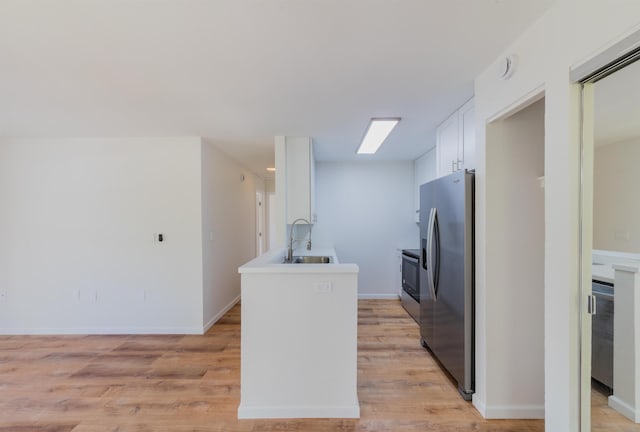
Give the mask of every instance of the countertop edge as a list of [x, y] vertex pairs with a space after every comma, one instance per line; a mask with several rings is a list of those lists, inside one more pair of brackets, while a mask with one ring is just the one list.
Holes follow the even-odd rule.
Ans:
[[283, 263], [282, 259], [286, 254], [286, 248], [278, 248], [270, 251], [260, 256], [255, 258], [239, 267], [237, 271], [241, 274], [269, 273], [288, 274], [320, 274], [331, 273], [335, 274], [340, 273], [359, 273], [359, 266], [354, 263], [340, 263], [333, 248], [318, 248], [310, 251], [302, 250], [298, 250], [294, 251], [294, 255], [316, 255], [331, 256], [334, 263], [326, 264], [295, 264]]
[[640, 255], [623, 252], [601, 250], [595, 249], [592, 252], [592, 280], [598, 282], [602, 282], [614, 284], [615, 280], [616, 271], [635, 273], [639, 273], [640, 262], [638, 259]]
[[267, 264], [267, 265], [251, 267], [240, 267], [238, 270], [240, 274], [258, 274], [262, 273], [285, 274], [320, 274], [329, 273], [336, 274], [340, 273], [342, 274], [359, 273], [359, 268], [357, 264]]
[[612, 264], [612, 268], [615, 270], [629, 272], [634, 273], [638, 273], [640, 270], [637, 266], [633, 265], [617, 264]]

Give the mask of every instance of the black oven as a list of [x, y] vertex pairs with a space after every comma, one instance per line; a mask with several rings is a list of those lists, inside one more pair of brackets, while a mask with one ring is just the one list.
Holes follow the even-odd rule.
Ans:
[[420, 285], [419, 281], [420, 269], [420, 265], [419, 250], [406, 249], [402, 251], [402, 282], [401, 301], [403, 306], [412, 317], [418, 322], [420, 310], [419, 304], [420, 300]]
[[412, 297], [419, 302], [420, 297], [419, 280], [419, 255], [412, 252], [412, 250], [403, 250], [402, 259], [402, 288]]

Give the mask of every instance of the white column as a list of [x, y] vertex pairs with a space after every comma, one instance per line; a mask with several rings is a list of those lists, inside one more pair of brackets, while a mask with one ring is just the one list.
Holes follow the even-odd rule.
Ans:
[[614, 333], [613, 386], [614, 394], [608, 398], [608, 405], [634, 422], [640, 423], [640, 291], [640, 276], [638, 267], [626, 265], [612, 265], [615, 271], [614, 284], [615, 289], [614, 304]]

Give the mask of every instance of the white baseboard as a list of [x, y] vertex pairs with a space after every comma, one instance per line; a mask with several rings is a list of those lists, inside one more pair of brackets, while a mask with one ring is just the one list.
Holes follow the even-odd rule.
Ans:
[[544, 419], [544, 405], [519, 405], [497, 406], [487, 406], [484, 401], [479, 398], [476, 394], [472, 394], [472, 404], [485, 419]]
[[204, 334], [220, 319], [234, 306], [240, 301], [240, 295], [239, 295], [227, 305], [204, 325], [202, 330], [202, 334]]
[[193, 335], [204, 334], [241, 299], [239, 295], [226, 306], [202, 327], [80, 327], [58, 328], [0, 328], [0, 335], [129, 335], [161, 334], [174, 335], [186, 334]]
[[493, 406], [485, 407], [484, 412], [485, 412], [484, 417], [487, 419], [544, 419], [544, 405], [514, 405], [512, 406], [508, 405], [506, 406]]
[[635, 423], [640, 423], [640, 410], [636, 409], [632, 406], [628, 404], [614, 394], [614, 395], [608, 397], [608, 406], [612, 408]]
[[377, 299], [392, 300], [390, 299], [396, 300], [400, 298], [398, 294], [396, 293], [359, 293], [358, 295], [358, 299]]
[[78, 328], [0, 328], [0, 335], [130, 335], [161, 334], [173, 335], [188, 334], [202, 334], [202, 329], [198, 327], [127, 327], [123, 328], [107, 327], [80, 327]]
[[324, 407], [312, 406], [301, 406], [253, 407], [248, 407], [241, 404], [238, 409], [238, 419], [252, 419], [303, 418], [360, 418], [360, 409], [359, 405], [347, 406], [328, 406]]
[[473, 405], [482, 416], [484, 418], [486, 418], [486, 406], [484, 402], [477, 394], [478, 393], [474, 393], [472, 396], [472, 403]]

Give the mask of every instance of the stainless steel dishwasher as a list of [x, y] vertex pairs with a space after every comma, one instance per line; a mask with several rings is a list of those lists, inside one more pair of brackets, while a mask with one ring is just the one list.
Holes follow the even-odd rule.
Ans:
[[603, 384], [611, 390], [613, 389], [613, 341], [614, 319], [614, 286], [611, 284], [594, 280], [592, 283], [592, 293], [596, 299], [596, 314], [592, 316], [592, 378]]

